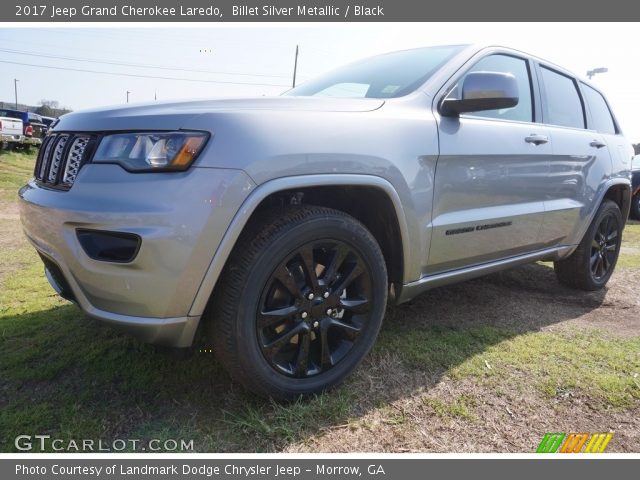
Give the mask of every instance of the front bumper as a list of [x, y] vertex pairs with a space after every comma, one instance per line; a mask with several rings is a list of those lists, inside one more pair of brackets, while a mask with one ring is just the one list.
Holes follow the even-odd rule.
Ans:
[[[200, 316], [189, 316], [190, 308], [212, 258], [229, 223], [254, 185], [241, 170], [194, 167], [185, 172], [131, 174], [116, 165], [87, 164], [81, 170], [72, 188], [68, 191], [51, 190], [31, 181], [20, 190], [20, 212], [24, 230], [28, 238], [43, 258], [50, 283], [62, 295], [75, 301], [89, 316], [123, 327], [144, 341], [178, 347], [189, 346], [192, 342]], [[79, 243], [77, 229], [132, 233], [143, 239], [136, 257], [129, 263], [118, 263], [90, 258]]]

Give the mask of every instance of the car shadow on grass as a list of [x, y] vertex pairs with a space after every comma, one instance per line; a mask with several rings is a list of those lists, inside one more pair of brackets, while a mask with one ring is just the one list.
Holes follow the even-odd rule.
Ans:
[[240, 452], [278, 451], [338, 426], [357, 421], [371, 411], [421, 390], [428, 391], [445, 375], [455, 375], [489, 349], [502, 342], [582, 315], [601, 306], [606, 292], [580, 293], [560, 286], [549, 266], [534, 264], [456, 285], [435, 289], [404, 305], [389, 307], [378, 342], [371, 354], [343, 386], [320, 396], [284, 404], [257, 398], [233, 383], [208, 349], [197, 349], [185, 359], [140, 342], [82, 315], [74, 305], [65, 305], [48, 310], [0, 318], [0, 451], [16, 451], [14, 440], [17, 435], [50, 435], [54, 438], [105, 440], [108, 445], [114, 439], [148, 439], [193, 441], [195, 451]]

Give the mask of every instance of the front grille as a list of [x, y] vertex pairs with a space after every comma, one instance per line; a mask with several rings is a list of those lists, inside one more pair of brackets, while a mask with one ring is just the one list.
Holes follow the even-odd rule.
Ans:
[[41, 146], [34, 173], [36, 180], [43, 184], [62, 189], [67, 189], [71, 188], [82, 165], [88, 160], [92, 144], [95, 142], [95, 137], [87, 134], [56, 133], [47, 136]]

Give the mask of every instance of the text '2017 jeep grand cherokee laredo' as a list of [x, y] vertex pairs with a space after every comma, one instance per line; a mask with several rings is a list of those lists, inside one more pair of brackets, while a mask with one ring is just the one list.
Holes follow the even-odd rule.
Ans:
[[78, 112], [63, 116], [43, 143], [32, 180], [19, 191], [24, 232], [41, 255], [52, 287], [92, 316], [124, 327], [148, 342], [189, 347], [201, 322], [217, 355], [234, 377], [253, 391], [282, 399], [319, 391], [338, 383], [361, 361], [376, 340], [388, 298], [401, 303], [430, 288], [538, 260], [552, 260], [561, 283], [586, 290], [603, 288], [615, 267], [630, 203], [630, 168], [633, 153], [600, 91], [557, 66], [511, 49], [447, 46], [395, 52], [351, 64], [274, 98], [168, 103]]

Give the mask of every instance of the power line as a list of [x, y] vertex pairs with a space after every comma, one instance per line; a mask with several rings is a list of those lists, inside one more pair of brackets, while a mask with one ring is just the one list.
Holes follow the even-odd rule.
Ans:
[[103, 60], [98, 60], [86, 58], [51, 55], [27, 51], [0, 48], [0, 52], [30, 56], [64, 60], [121, 66], [127, 66], [145, 68], [179, 71], [197, 73], [217, 74], [243, 76], [267, 77], [278, 78], [289, 78], [289, 75], [278, 75], [245, 73], [216, 71], [164, 66], [141, 64], [125, 62], [119, 62]]
[[288, 88], [290, 86], [288, 85], [248, 82], [238, 82], [215, 80], [196, 79], [190, 78], [168, 77], [139, 74], [99, 71], [86, 69], [81, 69], [69, 67], [60, 67], [48, 65], [40, 65], [20, 62], [16, 62], [4, 60], [0, 60], [0, 63], [17, 65], [34, 67], [70, 71], [118, 76], [167, 80], [206, 83], [219, 84], [242, 85], [278, 87]]

